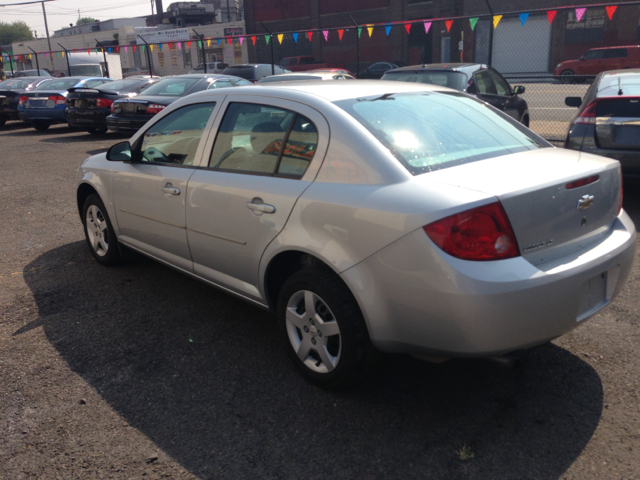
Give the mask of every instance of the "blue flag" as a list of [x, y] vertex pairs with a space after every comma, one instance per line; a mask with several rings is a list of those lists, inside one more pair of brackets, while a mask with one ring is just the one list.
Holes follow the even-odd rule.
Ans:
[[529, 16], [529, 13], [522, 13], [519, 15], [521, 22], [522, 26], [524, 26]]

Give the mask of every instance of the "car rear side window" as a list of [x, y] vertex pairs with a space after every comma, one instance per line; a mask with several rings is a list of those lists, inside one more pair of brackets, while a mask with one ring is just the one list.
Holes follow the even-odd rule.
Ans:
[[393, 72], [387, 73], [383, 76], [383, 80], [399, 81], [417, 83], [431, 84], [451, 88], [458, 90], [462, 90], [466, 87], [467, 81], [467, 77], [464, 73], [452, 71], [403, 71], [399, 72]]
[[485, 103], [458, 92], [447, 91], [392, 94], [339, 101], [335, 103], [356, 119], [366, 128], [414, 175], [499, 156], [552, 146], [509, 117], [492, 111]]
[[477, 87], [477, 94], [491, 94], [496, 95], [497, 93], [496, 89], [494, 85], [491, 80], [489, 73], [485, 70], [478, 73], [474, 75], [474, 79]]
[[217, 135], [209, 163], [210, 168], [236, 172], [286, 176], [299, 178], [304, 174], [317, 146], [317, 131], [312, 122], [303, 116], [291, 111], [270, 106], [244, 103], [231, 103], [226, 112]]
[[616, 49], [611, 49], [606, 51], [605, 58], [624, 58], [628, 56], [627, 49], [623, 48], [614, 48]]
[[215, 102], [189, 105], [172, 112], [149, 128], [143, 135], [140, 149], [137, 155], [138, 161], [145, 163], [157, 163], [175, 165], [192, 165], [195, 159], [196, 152], [205, 127], [215, 108]]

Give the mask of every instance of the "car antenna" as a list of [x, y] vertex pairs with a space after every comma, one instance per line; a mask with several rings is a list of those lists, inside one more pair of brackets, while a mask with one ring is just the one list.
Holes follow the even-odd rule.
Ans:
[[623, 91], [621, 87], [621, 78], [619, 75], [618, 80], [618, 88], [619, 86], [618, 94], [619, 96], [623, 95]]

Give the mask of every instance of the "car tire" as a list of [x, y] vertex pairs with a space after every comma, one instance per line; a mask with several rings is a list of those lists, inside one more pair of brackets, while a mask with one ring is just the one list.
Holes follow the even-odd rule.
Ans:
[[35, 122], [31, 124], [33, 128], [39, 131], [46, 131], [51, 125], [48, 123], [39, 122]]
[[[343, 281], [329, 269], [308, 268], [295, 273], [287, 279], [281, 289], [278, 302], [277, 315], [279, 330], [286, 352], [298, 371], [305, 379], [318, 386], [327, 389], [338, 389], [346, 386], [354, 379], [364, 373], [372, 363], [375, 351], [371, 343], [362, 313], [355, 299]], [[306, 313], [312, 309], [313, 313]]]
[[0, 127], [4, 126], [6, 122], [6, 120], [4, 119], [0, 119]]
[[101, 127], [97, 128], [93, 128], [87, 129], [87, 132], [93, 135], [99, 135], [106, 134], [108, 130], [108, 128], [106, 127]]
[[529, 128], [530, 124], [530, 120], [529, 115], [524, 115], [521, 121], [521, 122], [525, 127]]
[[572, 70], [568, 69], [566, 69], [560, 73], [560, 80], [562, 83], [569, 84], [575, 81], [575, 74]]
[[82, 219], [83, 223], [86, 241], [92, 254], [97, 261], [103, 265], [108, 266], [112, 266], [118, 264], [122, 259], [116, 235], [106, 209], [98, 195], [93, 194], [88, 196], [84, 203]]

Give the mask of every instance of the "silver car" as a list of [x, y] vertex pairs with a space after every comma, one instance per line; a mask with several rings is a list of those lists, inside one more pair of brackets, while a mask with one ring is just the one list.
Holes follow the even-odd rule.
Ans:
[[436, 86], [395, 82], [324, 82], [320, 81], [205, 91], [178, 100], [157, 115], [130, 139], [84, 161], [78, 169], [77, 203], [92, 255], [105, 266], [117, 263], [124, 245], [277, 314], [281, 335], [293, 363], [307, 379], [328, 389], [345, 385], [368, 365], [375, 350], [441, 357], [473, 357], [492, 356], [545, 343], [575, 328], [614, 299], [630, 273], [636, 242], [635, 226], [622, 208], [620, 163], [589, 154], [555, 148], [509, 117], [466, 94]]

